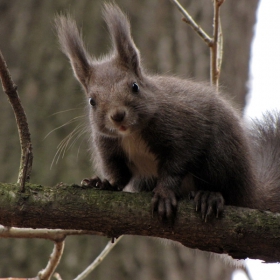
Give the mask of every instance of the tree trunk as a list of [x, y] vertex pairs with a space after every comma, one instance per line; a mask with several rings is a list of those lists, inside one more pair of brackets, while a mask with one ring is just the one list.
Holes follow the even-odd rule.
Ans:
[[[44, 137], [51, 131], [67, 122], [74, 117], [84, 115], [83, 104], [83, 94], [73, 77], [67, 60], [59, 51], [52, 25], [52, 19], [57, 12], [70, 10], [84, 30], [84, 36], [92, 53], [97, 56], [106, 52], [109, 39], [100, 13], [102, 1], [70, 1], [2, 0], [0, 4], [0, 46], [9, 66], [14, 80], [18, 86], [20, 96], [28, 117], [34, 146], [34, 166], [31, 181], [47, 185], [53, 185], [60, 181], [77, 182], [93, 173], [88, 153], [88, 137], [85, 132], [81, 138], [81, 132], [73, 136], [73, 141], [77, 140], [72, 149], [66, 152], [64, 158], [50, 168], [58, 143], [78, 124], [87, 123], [83, 121], [55, 130], [45, 141]], [[200, 39], [181, 19], [181, 15], [168, 0], [148, 1], [133, 1], [117, 0], [117, 4], [128, 13], [132, 21], [132, 33], [147, 68], [159, 73], [170, 73], [205, 81], [209, 80], [209, 50]], [[181, 246], [169, 246], [157, 240], [140, 237], [126, 237], [93, 274], [96, 279], [193, 279], [230, 279], [231, 269], [218, 259], [209, 258], [209, 255], [193, 253]], [[224, 55], [221, 80], [221, 84], [241, 108], [245, 100], [250, 48], [258, 0], [251, 0], [250, 4], [226, 0], [221, 9], [224, 39]], [[50, 242], [39, 240], [5, 240], [0, 241], [0, 253], [5, 256], [0, 263], [0, 276], [23, 276], [35, 275], [45, 264], [52, 247]], [[1, 111], [0, 116], [3, 121], [0, 127], [0, 161], [1, 166], [0, 175], [1, 181], [16, 182], [19, 158], [19, 145], [13, 113], [3, 94], [0, 94]], [[65, 253], [59, 267], [62, 277], [70, 280], [92, 261], [107, 241], [103, 237], [72, 237], [67, 239]], [[195, 19], [210, 35], [212, 23], [212, 1], [181, 1]], [[75, 108], [75, 110], [53, 115], [54, 113]]]

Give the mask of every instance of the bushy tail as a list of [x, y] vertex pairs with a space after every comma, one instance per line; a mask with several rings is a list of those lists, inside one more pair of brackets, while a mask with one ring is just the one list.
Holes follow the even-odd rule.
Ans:
[[262, 206], [256, 208], [263, 208], [275, 212], [280, 212], [280, 112], [272, 112], [270, 113], [266, 113], [261, 120], [254, 120], [250, 132], [250, 136], [251, 140], [253, 157], [255, 162], [256, 173], [258, 182], [256, 197], [258, 200], [258, 204]]

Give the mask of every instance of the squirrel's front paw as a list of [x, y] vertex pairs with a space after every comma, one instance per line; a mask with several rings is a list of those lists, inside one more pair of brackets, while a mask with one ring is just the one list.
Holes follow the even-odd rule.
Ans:
[[154, 211], [158, 212], [159, 218], [162, 220], [167, 219], [173, 221], [174, 218], [176, 213], [177, 207], [177, 200], [174, 192], [173, 191], [163, 187], [158, 186], [153, 190], [152, 207], [154, 213]]
[[193, 198], [196, 206], [196, 210], [197, 212], [201, 211], [202, 219], [206, 222], [208, 217], [212, 215], [212, 214], [216, 214], [217, 219], [222, 212], [224, 207], [224, 199], [221, 193], [217, 192], [201, 191], [194, 191], [190, 193], [190, 198]]
[[86, 178], [81, 181], [82, 188], [83, 187], [94, 188], [102, 190], [115, 190], [117, 189], [113, 187], [107, 179], [106, 181], [106, 179], [102, 181], [99, 177], [95, 177], [93, 178]]

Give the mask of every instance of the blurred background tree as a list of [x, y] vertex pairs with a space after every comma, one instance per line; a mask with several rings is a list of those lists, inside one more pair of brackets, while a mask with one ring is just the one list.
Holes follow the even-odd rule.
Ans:
[[[32, 182], [48, 185], [53, 185], [61, 181], [72, 183], [79, 183], [81, 179], [93, 173], [88, 150], [88, 137], [87, 132], [77, 134], [78, 138], [65, 154], [51, 166], [59, 144], [78, 124], [85, 125], [83, 92], [74, 78], [68, 62], [59, 49], [53, 26], [53, 15], [62, 12], [71, 12], [81, 27], [89, 49], [94, 56], [106, 54], [110, 47], [109, 37], [101, 15], [102, 0], [89, 1], [57, 0], [42, 1], [30, 0], [0, 0], [0, 47], [6, 59], [13, 78], [18, 87], [20, 96], [28, 117], [34, 148], [34, 158]], [[120, 7], [129, 14], [132, 24], [132, 34], [141, 53], [144, 65], [153, 72], [173, 74], [205, 81], [209, 80], [209, 50], [201, 40], [181, 19], [180, 12], [167, 0], [151, 0], [139, 1], [115, 0]], [[131, 236], [124, 238], [98, 268], [87, 278], [102, 279], [200, 279], [230, 279], [232, 269], [219, 259], [211, 258], [209, 254], [191, 251], [181, 246], [155, 239]], [[224, 38], [224, 55], [221, 79], [222, 86], [239, 108], [243, 108], [245, 104], [249, 69], [250, 49], [258, 0], [251, 0], [250, 5], [245, 1], [228, 1], [222, 6], [221, 13]], [[40, 240], [21, 240], [1, 239], [0, 244], [0, 277], [28, 277], [36, 275], [39, 270], [44, 267], [52, 248], [51, 242]], [[14, 116], [3, 92], [0, 96], [0, 116], [2, 121], [0, 128], [0, 177], [2, 182], [15, 182], [17, 177], [20, 150]], [[63, 279], [72, 279], [85, 268], [105, 246], [108, 239], [96, 236], [68, 237], [66, 241], [66, 250], [58, 269]], [[212, 29], [212, 1], [208, 0], [193, 1], [189, 0], [180, 1], [188, 10], [196, 21], [211, 35]], [[64, 126], [68, 121], [79, 116], [76, 122]], [[53, 130], [49, 137], [44, 137]]]

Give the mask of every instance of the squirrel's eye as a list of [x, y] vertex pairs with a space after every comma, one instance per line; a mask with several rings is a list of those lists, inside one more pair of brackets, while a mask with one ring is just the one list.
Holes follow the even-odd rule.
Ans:
[[95, 100], [93, 98], [89, 98], [89, 103], [91, 106], [95, 106], [96, 104]]
[[134, 82], [132, 85], [132, 91], [134, 92], [138, 92], [139, 91], [139, 87], [137, 83]]

